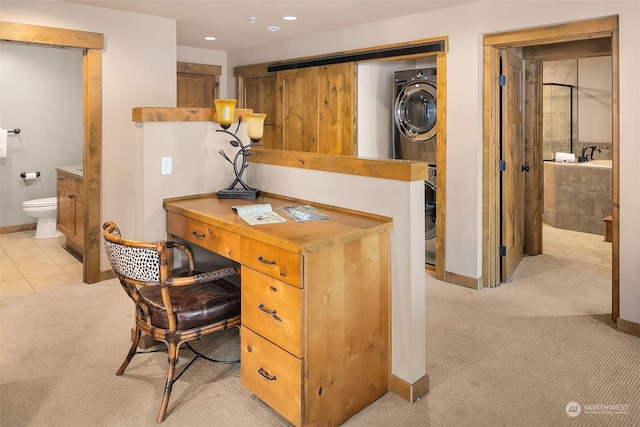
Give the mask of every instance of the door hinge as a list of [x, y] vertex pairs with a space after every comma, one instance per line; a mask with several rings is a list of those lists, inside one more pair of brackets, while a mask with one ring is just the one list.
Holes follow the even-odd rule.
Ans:
[[499, 171], [506, 171], [506, 162], [503, 160], [499, 160], [499, 165], [498, 163], [499, 169]]
[[506, 256], [506, 247], [504, 245], [500, 245], [499, 248], [499, 256], [503, 257]]
[[504, 75], [499, 75], [499, 85], [501, 86], [505, 86], [506, 84], [506, 76]]

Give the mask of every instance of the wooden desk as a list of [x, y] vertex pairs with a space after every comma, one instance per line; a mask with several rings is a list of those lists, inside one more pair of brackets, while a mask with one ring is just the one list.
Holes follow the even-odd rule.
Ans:
[[284, 223], [250, 226], [229, 207], [234, 205], [270, 202], [275, 212], [278, 207], [306, 203], [262, 194], [255, 200], [220, 200], [211, 195], [165, 200], [168, 234], [182, 239], [241, 263], [242, 313], [241, 342], [241, 382], [246, 388], [295, 425], [339, 425], [388, 391], [390, 370], [390, 232], [393, 221], [389, 218], [312, 204], [329, 214], [329, 220], [296, 223], [289, 219]]

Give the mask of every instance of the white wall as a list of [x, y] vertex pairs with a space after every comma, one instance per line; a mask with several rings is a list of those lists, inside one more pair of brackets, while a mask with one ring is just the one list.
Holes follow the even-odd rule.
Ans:
[[[0, 159], [0, 227], [35, 223], [36, 219], [24, 213], [21, 205], [22, 201], [56, 196], [56, 166], [81, 165], [83, 152], [82, 51], [38, 46], [0, 43], [0, 128], [11, 130], [18, 127], [22, 132], [8, 135], [8, 156]], [[40, 177], [33, 181], [24, 181], [19, 173], [40, 171]]]
[[593, 144], [606, 143], [611, 144], [612, 140], [612, 57], [582, 58], [578, 60], [577, 70], [578, 74], [578, 99], [577, 103], [578, 113], [578, 141], [584, 146]]
[[358, 99], [357, 106], [357, 116], [359, 121], [357, 130], [358, 154], [361, 157], [388, 159], [393, 158], [392, 141], [392, 119], [393, 87], [394, 71], [406, 69], [415, 68], [409, 61], [393, 61], [391, 62], [359, 64], [357, 68]]
[[[230, 137], [215, 130], [220, 129], [216, 122], [147, 122], [136, 124], [136, 164], [140, 165], [135, 181], [136, 199], [142, 201], [138, 206], [136, 221], [137, 238], [145, 240], [160, 240], [166, 238], [166, 214], [162, 206], [163, 198], [216, 192], [230, 185], [235, 177], [232, 166], [217, 152], [222, 149], [232, 160], [237, 150], [229, 144]], [[161, 157], [172, 157], [172, 173], [168, 175], [161, 175]], [[237, 135], [246, 140], [246, 125], [242, 123]]]
[[[620, 63], [620, 150], [621, 212], [620, 216], [621, 318], [640, 323], [640, 246], [636, 244], [640, 239], [640, 178], [637, 168], [640, 155], [640, 132], [636, 113], [640, 110], [639, 52], [640, 38], [640, 1], [537, 1], [515, 0], [511, 1], [483, 1], [321, 34], [247, 50], [228, 53], [229, 67], [309, 56], [441, 36], [449, 36], [449, 50], [447, 58], [447, 201], [446, 270], [476, 279], [482, 275], [482, 38], [485, 34], [614, 15], [619, 15]], [[365, 126], [363, 118], [359, 116], [359, 126]]]

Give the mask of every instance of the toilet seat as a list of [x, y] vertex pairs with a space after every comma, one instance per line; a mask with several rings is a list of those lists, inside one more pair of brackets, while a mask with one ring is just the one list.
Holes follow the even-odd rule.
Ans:
[[49, 198], [44, 198], [25, 201], [22, 204], [23, 207], [28, 208], [38, 208], [55, 207], [57, 203], [56, 197], [47, 197]]

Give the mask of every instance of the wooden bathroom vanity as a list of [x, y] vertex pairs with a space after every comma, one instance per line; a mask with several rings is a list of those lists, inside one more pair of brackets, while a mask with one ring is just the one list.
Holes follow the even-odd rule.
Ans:
[[57, 172], [57, 229], [66, 236], [66, 248], [82, 261], [83, 255], [84, 223], [84, 179], [82, 166], [65, 166], [56, 168]]

